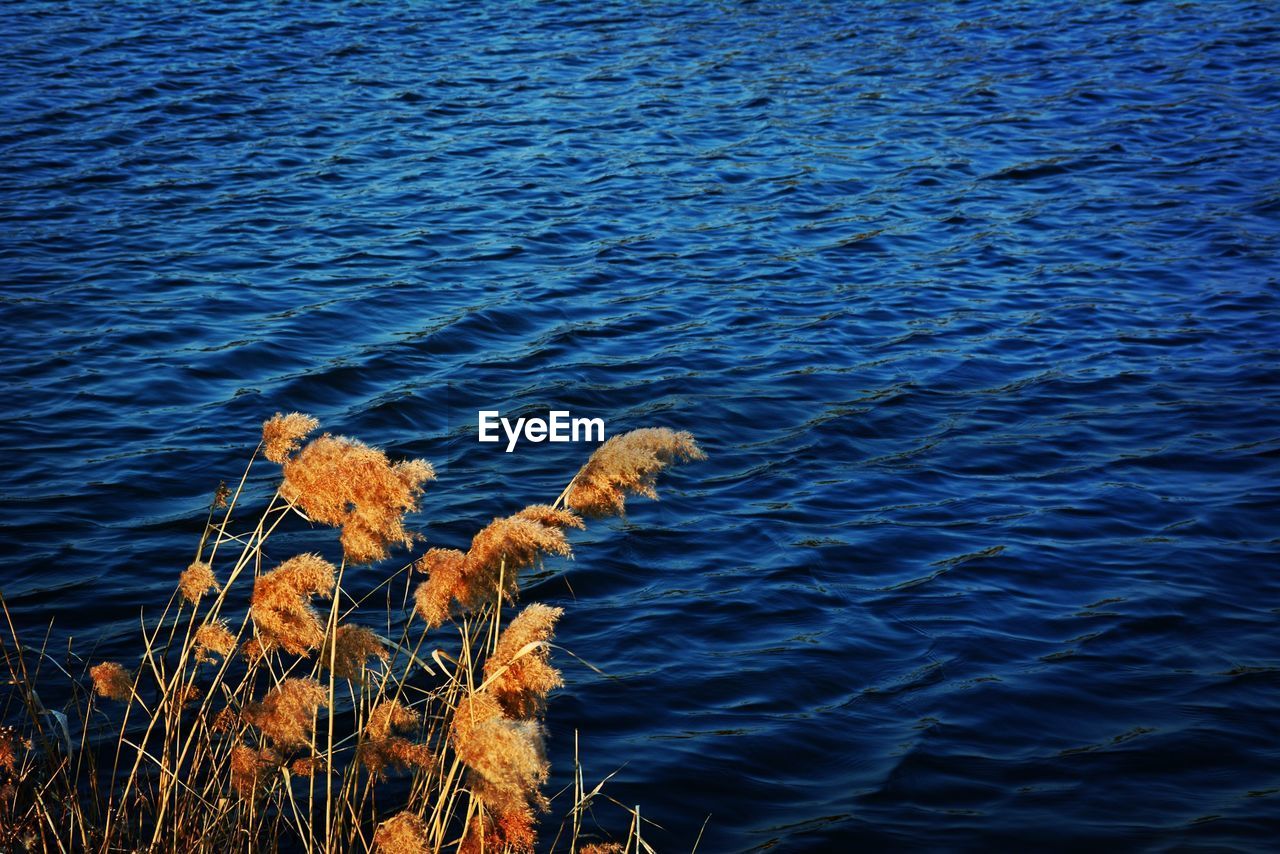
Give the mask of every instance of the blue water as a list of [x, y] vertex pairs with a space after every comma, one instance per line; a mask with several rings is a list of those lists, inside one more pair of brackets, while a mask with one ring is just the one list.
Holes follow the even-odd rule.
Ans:
[[[139, 609], [161, 604], [193, 551], [214, 486], [237, 476], [263, 419], [279, 409], [312, 412], [330, 429], [436, 463], [440, 474], [415, 522], [433, 545], [460, 546], [492, 516], [555, 497], [589, 448], [527, 443], [512, 453], [476, 442], [476, 409], [531, 416], [556, 407], [606, 419], [610, 432], [661, 424], [694, 431], [710, 458], [664, 477], [661, 503], [633, 501], [628, 521], [594, 525], [525, 597], [567, 606], [559, 639], [613, 678], [561, 658], [569, 685], [549, 705], [554, 788], [568, 783], [577, 729], [589, 784], [622, 766], [605, 790], [661, 825], [645, 835], [660, 850], [688, 850], [710, 813], [699, 851], [1108, 848], [1266, 850], [1280, 834], [1280, 267], [1280, 9], [1272, 3], [1224, 2], [718, 3], [7, 3], [0, 40], [0, 279], [3, 283], [3, 592], [23, 629], [99, 658], [134, 651]], [[277, 542], [275, 558], [333, 536], [300, 528]], [[604, 828], [624, 834], [626, 815], [600, 808]]]

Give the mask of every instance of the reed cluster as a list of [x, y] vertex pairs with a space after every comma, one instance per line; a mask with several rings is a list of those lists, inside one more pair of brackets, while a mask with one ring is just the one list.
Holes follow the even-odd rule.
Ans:
[[[549, 802], [544, 720], [549, 693], [564, 683], [552, 661], [553, 637], [563, 609], [535, 603], [517, 611], [521, 573], [551, 556], [571, 556], [570, 533], [591, 517], [622, 513], [626, 493], [654, 496], [655, 475], [673, 462], [703, 457], [690, 434], [652, 428], [614, 437], [598, 448], [554, 503], [532, 505], [482, 527], [466, 548], [430, 548], [392, 573], [375, 566], [397, 548], [413, 550], [422, 537], [406, 525], [435, 473], [425, 460], [390, 461], [383, 452], [352, 439], [316, 433], [315, 418], [280, 413], [263, 424], [262, 440], [235, 488], [216, 492], [194, 559], [176, 578], [174, 593], [158, 618], [146, 618], [137, 660], [97, 662], [75, 674], [74, 657], [23, 644], [9, 619], [9, 636], [0, 645], [8, 675], [0, 729], [0, 850], [101, 851], [110, 850], [472, 852], [531, 852]], [[646, 851], [636, 809], [624, 844], [590, 837], [582, 822], [601, 787], [587, 791], [578, 768], [564, 834], [569, 851]], [[268, 543], [290, 518], [339, 529], [332, 554], [279, 555]], [[243, 513], [255, 461], [273, 464], [276, 490], [260, 513]], [[386, 594], [385, 609], [351, 593], [355, 575], [379, 573], [373, 588]]]

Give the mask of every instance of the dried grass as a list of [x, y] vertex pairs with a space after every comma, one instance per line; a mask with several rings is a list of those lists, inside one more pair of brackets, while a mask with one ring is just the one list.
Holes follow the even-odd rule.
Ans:
[[428, 837], [428, 828], [426, 822], [418, 816], [408, 812], [402, 812], [379, 824], [374, 837], [374, 848], [380, 854], [423, 854], [429, 850]]
[[[349, 680], [358, 681], [362, 678], [367, 662], [377, 659], [385, 664], [390, 660], [390, 654], [376, 634], [367, 628], [354, 625], [342, 625], [337, 628], [335, 635], [335, 644], [336, 648], [333, 652], [333, 672], [338, 676]], [[330, 657], [327, 650], [319, 656], [322, 666], [327, 667]]]
[[217, 583], [211, 565], [202, 561], [195, 561], [180, 575], [179, 588], [183, 597], [192, 604], [196, 604], [205, 593], [217, 590]]
[[131, 699], [133, 691], [133, 676], [121, 665], [114, 662], [103, 662], [90, 669], [89, 673], [92, 679], [96, 693], [102, 697], [122, 702], [126, 702]]
[[[245, 852], [267, 848], [401, 852], [534, 852], [537, 815], [549, 807], [543, 790], [549, 774], [542, 721], [548, 694], [564, 680], [551, 663], [551, 639], [563, 609], [533, 603], [504, 625], [504, 608], [518, 594], [520, 574], [550, 556], [572, 556], [566, 532], [585, 526], [579, 514], [558, 505], [532, 505], [483, 527], [465, 550], [434, 548], [400, 572], [426, 572], [412, 603], [421, 621], [403, 615], [387, 581], [387, 639], [354, 621], [364, 601], [338, 588], [353, 563], [376, 560], [416, 538], [404, 525], [433, 472], [421, 461], [390, 462], [383, 452], [330, 434], [301, 445], [319, 425], [308, 416], [290, 412], [264, 422], [261, 453], [284, 468], [279, 493], [248, 529], [233, 530], [232, 511], [242, 508], [248, 469], [236, 489], [219, 488], [196, 560], [180, 576], [172, 603], [162, 614], [145, 613], [142, 649], [135, 672], [114, 661], [88, 668], [92, 694], [77, 680], [64, 712], [45, 709], [25, 662], [48, 657], [13, 640], [0, 645], [15, 709], [27, 709], [23, 729], [0, 727], [0, 847], [58, 850], [211, 850]], [[601, 447], [566, 491], [570, 505], [586, 512], [620, 511], [623, 490], [652, 494], [653, 475], [670, 460], [700, 456], [690, 436], [665, 431], [637, 431]], [[341, 527], [342, 570], [318, 554], [299, 554], [265, 572], [267, 539], [296, 509], [317, 522]], [[588, 795], [575, 773], [572, 850], [578, 849], [580, 823], [599, 787]], [[453, 644], [431, 631], [453, 617], [457, 630]], [[94, 749], [104, 721], [115, 751]], [[393, 771], [410, 777], [396, 788], [385, 780]], [[97, 708], [92, 695], [124, 705]]]

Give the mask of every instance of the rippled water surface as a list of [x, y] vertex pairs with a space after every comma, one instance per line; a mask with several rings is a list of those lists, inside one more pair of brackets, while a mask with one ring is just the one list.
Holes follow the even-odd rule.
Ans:
[[1267, 849], [1280, 832], [1280, 361], [1280, 115], [1280, 11], [1273, 3], [299, 3], [107, 4], [10, 2], [0, 40], [0, 271], [4, 325], [3, 591], [20, 624], [105, 655], [133, 649], [139, 608], [162, 603], [193, 550], [213, 486], [238, 475], [263, 418], [279, 409], [311, 411], [330, 429], [436, 463], [440, 475], [415, 522], [434, 545], [459, 546], [492, 517], [556, 495], [589, 449], [528, 443], [510, 454], [475, 440], [476, 409], [531, 416], [555, 407], [606, 418], [610, 432], [658, 424], [693, 430], [711, 457], [664, 478], [661, 499], [575, 537], [577, 559], [528, 587], [525, 596], [567, 606], [559, 639], [614, 679], [561, 658], [569, 684], [550, 704], [553, 787], [567, 783], [576, 728], [590, 779], [624, 766], [606, 790], [664, 826], [647, 835], [662, 850], [688, 850], [709, 813], [700, 851], [1070, 847]]

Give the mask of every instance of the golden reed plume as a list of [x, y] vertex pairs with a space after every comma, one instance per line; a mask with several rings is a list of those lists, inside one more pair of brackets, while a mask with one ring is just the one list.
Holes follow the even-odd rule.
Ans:
[[123, 702], [129, 701], [132, 696], [133, 686], [133, 678], [129, 671], [119, 664], [114, 662], [103, 662], [91, 668], [89, 672], [94, 684], [95, 690], [99, 696]]
[[375, 850], [380, 854], [425, 854], [430, 849], [427, 841], [428, 829], [426, 822], [415, 814], [406, 811], [398, 814], [378, 825], [373, 841]]
[[241, 797], [250, 799], [259, 793], [265, 786], [269, 776], [275, 773], [281, 765], [281, 757], [276, 751], [269, 748], [254, 749], [238, 742], [232, 749], [230, 756], [230, 774], [232, 786]]
[[244, 720], [256, 727], [277, 746], [285, 748], [309, 746], [313, 737], [315, 716], [319, 708], [328, 705], [327, 693], [322, 685], [314, 679], [288, 678], [267, 693], [261, 701], [246, 705], [243, 715]]
[[572, 513], [542, 505], [534, 505], [508, 517], [496, 519], [474, 536], [470, 549], [465, 553], [452, 549], [431, 549], [414, 565], [417, 570], [428, 574], [428, 579], [415, 590], [415, 601], [418, 614], [433, 628], [448, 619], [450, 603], [455, 600], [467, 609], [475, 608], [500, 592], [510, 598], [518, 591], [519, 571], [535, 564], [544, 553], [570, 557], [571, 550], [563, 529], [567, 527], [583, 528], [583, 521]]
[[278, 413], [263, 424], [262, 446], [264, 456], [270, 461], [281, 464], [299, 447], [301, 441], [318, 427], [318, 421], [313, 417], [295, 412], [286, 415]]
[[257, 648], [246, 648], [246, 656], [253, 658], [278, 646], [295, 655], [302, 655], [322, 645], [325, 633], [318, 614], [309, 603], [313, 594], [330, 599], [335, 585], [336, 568], [316, 554], [304, 554], [293, 557], [256, 579], [250, 604], [250, 612], [259, 635]]
[[24, 747], [29, 749], [31, 744], [20, 737], [17, 729], [10, 725], [0, 726], [0, 771], [5, 771], [10, 777], [17, 774], [21, 756]]
[[197, 560], [181, 573], [179, 583], [180, 592], [190, 603], [196, 604], [203, 595], [210, 591], [216, 591], [218, 587], [211, 565], [205, 562]]
[[386, 700], [374, 707], [363, 730], [363, 740], [357, 752], [357, 757], [374, 778], [383, 779], [388, 768], [406, 770], [417, 768], [429, 768], [435, 761], [427, 745], [412, 742], [398, 733], [410, 733], [417, 729], [421, 721], [420, 715], [397, 700]]
[[667, 428], [643, 428], [612, 437], [596, 450], [574, 478], [566, 496], [567, 506], [584, 515], [595, 517], [622, 515], [625, 509], [625, 493], [633, 493], [656, 499], [655, 479], [658, 473], [675, 461], [706, 459], [690, 433], [673, 431]]
[[220, 620], [214, 623], [202, 625], [197, 630], [194, 636], [194, 641], [197, 660], [203, 663], [215, 661], [211, 655], [216, 654], [226, 658], [233, 654], [236, 646], [236, 637], [228, 628], [224, 621]]
[[539, 789], [547, 780], [549, 768], [545, 754], [542, 729], [536, 721], [508, 719], [496, 699], [485, 690], [469, 694], [459, 702], [452, 725], [451, 740], [456, 756], [467, 766], [470, 791], [483, 808], [460, 850], [477, 850], [501, 842], [494, 850], [509, 848], [520, 851], [533, 850], [533, 809], [546, 810], [547, 802]]
[[425, 482], [435, 478], [433, 468], [423, 460], [410, 460], [391, 464], [384, 453], [354, 440], [326, 434], [308, 443], [296, 456], [286, 458], [283, 464], [284, 480], [280, 493], [315, 521], [342, 528], [341, 541], [346, 559], [352, 563], [368, 563], [386, 558], [391, 545], [411, 546], [414, 537], [403, 526], [404, 515], [415, 510]]
[[[337, 676], [353, 681], [361, 680], [364, 669], [368, 661], [375, 658], [385, 663], [390, 660], [390, 654], [376, 634], [367, 628], [347, 624], [338, 627], [336, 632], [333, 667], [333, 671]], [[320, 655], [321, 667], [329, 667], [329, 651], [327, 647]]]
[[547, 694], [552, 690], [563, 685], [562, 674], [549, 664], [549, 642], [553, 636], [555, 624], [563, 613], [563, 609], [535, 603], [526, 607], [502, 632], [493, 654], [487, 660], [484, 667], [485, 680], [492, 695], [511, 718], [529, 717], [541, 711]]

